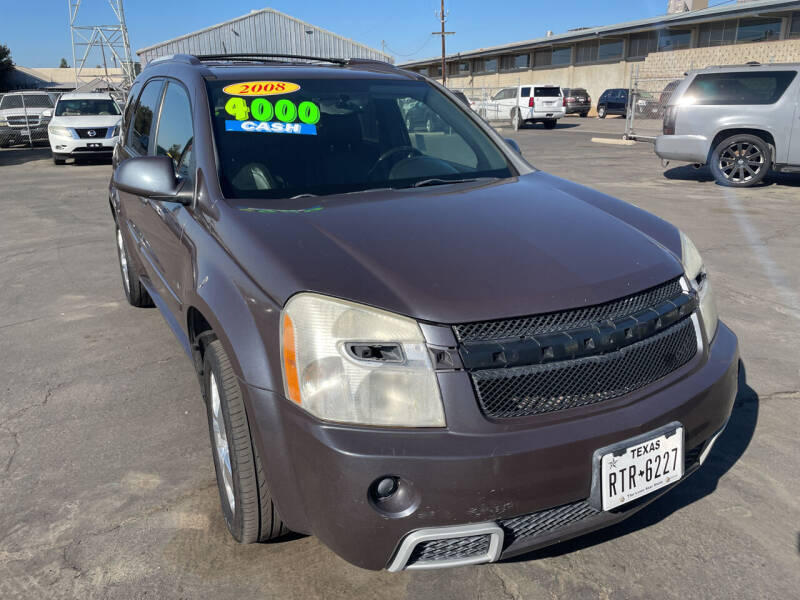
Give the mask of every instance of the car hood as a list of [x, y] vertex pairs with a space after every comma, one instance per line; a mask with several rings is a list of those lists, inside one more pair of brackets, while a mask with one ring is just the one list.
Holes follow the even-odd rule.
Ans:
[[542, 313], [601, 303], [652, 287], [680, 275], [683, 270], [675, 254], [653, 238], [668, 239], [674, 249], [678, 234], [674, 227], [633, 206], [541, 172], [492, 183], [471, 183], [406, 190], [362, 193], [295, 200], [226, 205], [225, 216], [218, 221], [220, 239], [255, 282], [280, 305], [296, 292], [311, 291], [360, 302], [432, 322], [457, 323]]
[[90, 116], [58, 116], [51, 119], [51, 124], [67, 127], [76, 128], [94, 128], [113, 127], [121, 121], [122, 115], [92, 115]]
[[40, 116], [43, 111], [48, 109], [45, 107], [30, 107], [26, 109], [20, 108], [0, 109], [0, 116], [6, 117], [13, 116], [25, 116], [26, 114], [36, 116]]

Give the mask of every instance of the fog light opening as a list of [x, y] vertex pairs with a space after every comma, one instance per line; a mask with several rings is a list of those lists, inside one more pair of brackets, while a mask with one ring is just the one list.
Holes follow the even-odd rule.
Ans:
[[376, 481], [374, 491], [376, 500], [381, 501], [385, 500], [393, 495], [398, 490], [398, 480], [394, 477], [385, 477]]
[[367, 495], [370, 505], [378, 512], [385, 516], [392, 518], [400, 518], [410, 515], [418, 508], [420, 501], [419, 494], [411, 482], [394, 475], [384, 475], [375, 479], [367, 490]]

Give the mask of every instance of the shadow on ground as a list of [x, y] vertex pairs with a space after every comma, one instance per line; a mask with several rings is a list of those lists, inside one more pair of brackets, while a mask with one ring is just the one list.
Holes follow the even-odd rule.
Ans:
[[731, 416], [726, 429], [717, 441], [704, 465], [680, 485], [624, 521], [608, 528], [546, 548], [508, 559], [501, 562], [520, 562], [564, 555], [612, 540], [646, 528], [659, 522], [685, 507], [714, 492], [720, 479], [743, 455], [751, 441], [758, 421], [759, 399], [758, 393], [747, 385], [745, 365], [740, 360], [739, 369], [738, 390]]
[[[714, 182], [715, 180], [708, 166], [703, 166], [697, 169], [690, 164], [665, 170], [664, 174], [665, 178], [672, 180], [684, 181], [707, 182]], [[800, 187], [800, 174], [770, 172], [765, 178], [763, 183], [755, 187], [764, 187], [772, 185], [778, 185], [794, 187]]]
[[18, 165], [29, 162], [51, 158], [51, 152], [49, 147], [36, 146], [32, 147], [16, 147], [0, 150], [0, 167], [5, 166]]

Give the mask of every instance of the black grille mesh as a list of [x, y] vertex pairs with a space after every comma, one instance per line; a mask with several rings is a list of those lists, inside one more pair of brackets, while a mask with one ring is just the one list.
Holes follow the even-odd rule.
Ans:
[[439, 561], [473, 557], [488, 554], [490, 543], [490, 535], [483, 535], [445, 539], [422, 542], [415, 547], [408, 561], [408, 565], [425, 561]]
[[[81, 129], [75, 129], [80, 139], [90, 139], [92, 138], [99, 139], [105, 138], [107, 132], [107, 128], [85, 128]], [[90, 135], [88, 131], [94, 131], [96, 135]]]
[[584, 519], [597, 515], [601, 512], [590, 505], [585, 501], [581, 501], [530, 514], [501, 521], [500, 526], [505, 530], [505, 538], [504, 542], [506, 546], [518, 539], [540, 535], [547, 532], [561, 529]]
[[560, 312], [510, 319], [455, 325], [453, 328], [459, 341], [489, 341], [537, 335], [587, 327], [607, 319], [613, 320], [631, 315], [643, 309], [657, 305], [682, 293], [680, 279], [676, 279], [651, 289], [603, 304]]
[[623, 396], [658, 380], [686, 363], [697, 353], [697, 340], [692, 319], [686, 319], [663, 332], [618, 351], [603, 355], [542, 365], [475, 371], [471, 375], [480, 405], [486, 415], [495, 418], [509, 418], [534, 415], [587, 405]]

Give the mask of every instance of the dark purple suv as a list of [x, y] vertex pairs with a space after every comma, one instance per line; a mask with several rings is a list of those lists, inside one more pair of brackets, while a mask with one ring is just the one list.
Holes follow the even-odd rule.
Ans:
[[[283, 61], [265, 56], [178, 56], [153, 61], [138, 77], [128, 99], [110, 192], [125, 294], [133, 306], [157, 306], [195, 364], [205, 400], [223, 513], [232, 536], [244, 543], [274, 540], [291, 530], [316, 536], [348, 561], [369, 569], [420, 569], [493, 561], [569, 538], [620, 521], [679, 483], [702, 464], [729, 417], [737, 387], [738, 350], [735, 335], [717, 319], [710, 283], [696, 246], [675, 227], [627, 203], [536, 170], [517, 151], [441, 85], [385, 64], [358, 60]], [[435, 131], [408, 130], [403, 116], [408, 107], [422, 105], [444, 124]]]

